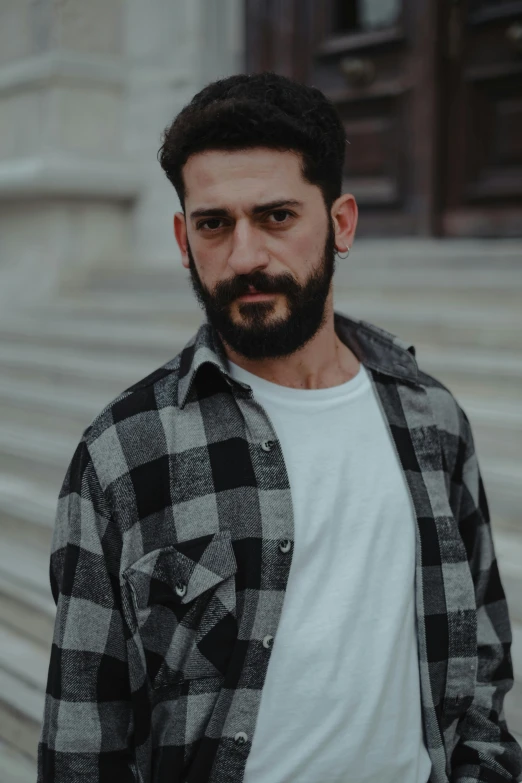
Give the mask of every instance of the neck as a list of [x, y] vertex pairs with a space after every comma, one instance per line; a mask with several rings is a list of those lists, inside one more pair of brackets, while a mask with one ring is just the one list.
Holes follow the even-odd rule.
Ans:
[[333, 387], [349, 381], [359, 372], [360, 362], [350, 349], [340, 340], [335, 332], [332, 321], [327, 331], [323, 330], [308, 344], [303, 349], [288, 357], [272, 359], [251, 360], [239, 354], [223, 341], [227, 357], [241, 368], [259, 377], [276, 384], [292, 388], [309, 390]]

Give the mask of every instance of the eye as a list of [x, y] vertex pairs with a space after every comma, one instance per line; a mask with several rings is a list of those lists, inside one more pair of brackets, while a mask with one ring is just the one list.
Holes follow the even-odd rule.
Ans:
[[219, 224], [223, 221], [219, 218], [210, 218], [206, 220], [197, 223], [197, 229], [207, 228], [212, 231], [220, 228]]
[[276, 210], [270, 213], [270, 217], [274, 217], [276, 219], [270, 222], [283, 223], [287, 222], [287, 217], [291, 217], [292, 213], [287, 210]]

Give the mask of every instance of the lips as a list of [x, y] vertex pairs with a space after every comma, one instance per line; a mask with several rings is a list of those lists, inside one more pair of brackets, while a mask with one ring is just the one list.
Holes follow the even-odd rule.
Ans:
[[257, 292], [253, 294], [251, 293], [250, 293], [243, 295], [238, 299], [243, 300], [253, 300], [267, 298], [274, 296], [276, 294], [268, 293], [263, 293]]

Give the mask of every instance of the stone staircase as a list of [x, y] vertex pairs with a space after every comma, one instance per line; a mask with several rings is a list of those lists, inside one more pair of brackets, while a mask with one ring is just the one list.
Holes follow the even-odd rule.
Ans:
[[[45, 685], [55, 610], [49, 587], [49, 550], [57, 497], [68, 464], [83, 429], [115, 395], [178, 353], [203, 320], [184, 270], [179, 273], [173, 269], [171, 273], [98, 274], [81, 295], [63, 297], [51, 305], [3, 313], [0, 318], [0, 783], [34, 783], [36, 752], [43, 710]], [[412, 240], [359, 240], [348, 260], [338, 262], [335, 283], [336, 310], [361, 317], [415, 343], [420, 366], [448, 385], [468, 414], [472, 424], [490, 506], [499, 564], [513, 622], [516, 686], [505, 701], [510, 728], [522, 741], [522, 307], [522, 241], [443, 242]]]

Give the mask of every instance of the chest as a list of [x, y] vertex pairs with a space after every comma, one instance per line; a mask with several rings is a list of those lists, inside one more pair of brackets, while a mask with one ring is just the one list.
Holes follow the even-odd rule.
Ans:
[[[307, 457], [303, 448], [292, 453], [266, 409], [249, 394], [206, 399], [198, 408], [176, 413], [167, 424], [169, 450], [156, 474], [149, 472], [149, 481], [134, 482], [135, 502], [130, 510], [127, 495], [119, 505], [136, 518], [126, 534], [121, 570], [136, 566], [153, 551], [185, 549], [182, 570], [168, 569], [169, 591], [183, 602], [183, 584], [188, 584], [198, 608], [189, 617], [200, 644], [213, 627], [205, 610], [220, 579], [225, 613], [211, 615], [223, 623], [230, 614], [221, 671], [235, 671], [235, 683], [255, 673], [262, 683], [265, 656], [259, 654], [264, 639], [276, 634], [294, 559], [297, 569], [302, 552], [314, 558], [314, 536], [325, 536], [325, 508], [330, 519], [345, 525], [351, 519], [355, 528], [344, 536], [341, 548], [335, 534], [327, 537], [331, 548], [323, 547], [322, 568], [332, 568], [343, 549], [353, 558], [357, 542], [366, 546], [364, 557], [370, 562], [385, 542], [390, 548], [394, 533], [410, 546], [422, 691], [424, 709], [442, 708], [448, 687], [453, 693], [457, 677], [461, 693], [471, 691], [474, 672], [470, 664], [464, 673], [458, 663], [473, 637], [474, 595], [465, 552], [449, 503], [438, 431], [426, 393], [419, 387], [410, 387], [376, 375], [372, 379], [381, 415], [380, 440], [367, 440], [360, 448], [328, 452], [321, 438], [318, 461], [310, 436]], [[225, 558], [227, 576], [216, 580], [192, 576], [192, 570], [205, 556], [209, 542], [220, 541], [211, 558], [217, 563]], [[342, 453], [354, 469], [349, 481], [339, 469], [330, 472], [336, 485], [328, 485], [324, 464], [338, 465]], [[392, 519], [396, 530], [390, 535], [377, 536], [380, 520]], [[375, 535], [364, 538], [364, 516], [371, 518]], [[176, 614], [172, 619], [173, 633], [181, 619]]]

